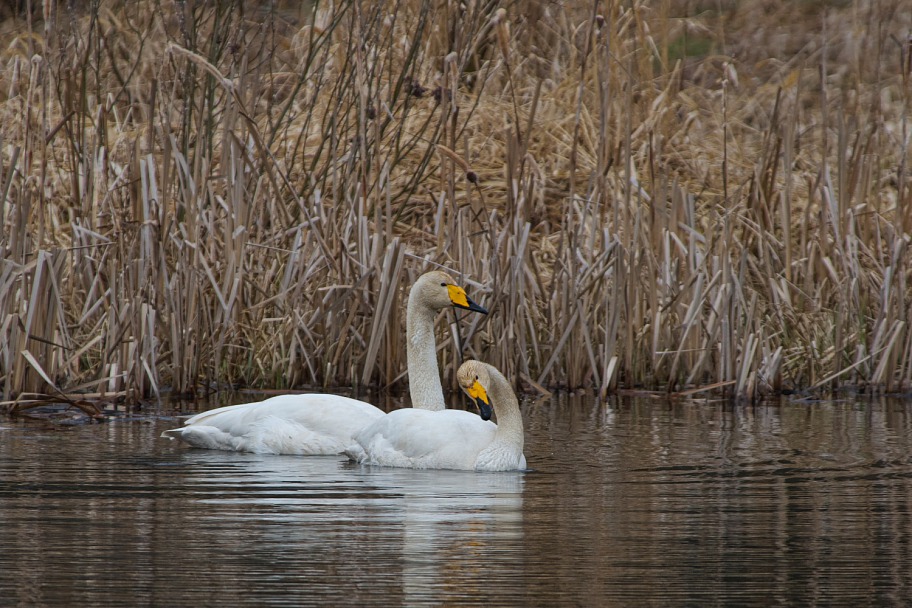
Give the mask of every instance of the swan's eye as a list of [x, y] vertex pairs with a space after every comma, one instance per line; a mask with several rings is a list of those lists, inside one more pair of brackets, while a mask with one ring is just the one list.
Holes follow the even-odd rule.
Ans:
[[447, 284], [444, 282], [443, 281], [440, 285], [443, 287], [447, 287]]

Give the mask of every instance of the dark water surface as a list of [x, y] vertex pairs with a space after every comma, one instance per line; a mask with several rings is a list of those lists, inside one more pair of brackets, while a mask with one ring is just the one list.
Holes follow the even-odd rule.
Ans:
[[907, 402], [787, 402], [759, 406], [626, 400], [594, 405], [591, 398], [524, 403], [527, 458], [533, 472], [492, 474], [363, 468], [334, 457], [311, 458], [250, 455], [190, 449], [157, 436], [174, 421], [116, 421], [101, 425], [56, 428], [42, 423], [0, 420], [0, 606], [422, 605], [655, 606], [912, 606], [912, 406]]

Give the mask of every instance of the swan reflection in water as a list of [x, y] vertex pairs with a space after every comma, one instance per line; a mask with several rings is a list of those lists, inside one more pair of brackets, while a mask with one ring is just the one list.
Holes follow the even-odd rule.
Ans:
[[[339, 570], [376, 570], [386, 585], [395, 585], [407, 600], [433, 600], [445, 589], [452, 600], [455, 583], [459, 594], [474, 595], [485, 583], [485, 572], [501, 564], [513, 566], [522, 544], [524, 472], [482, 473], [467, 471], [404, 469], [355, 465], [337, 457], [295, 457], [201, 451], [182, 451], [182, 464], [190, 465], [182, 480], [185, 490], [195, 495], [206, 508], [191, 511], [206, 521], [190, 527], [196, 530], [234, 530], [237, 538], [222, 537], [216, 542], [233, 542], [283, 556], [301, 560], [296, 568]], [[397, 571], [401, 573], [401, 586], [395, 584]]]

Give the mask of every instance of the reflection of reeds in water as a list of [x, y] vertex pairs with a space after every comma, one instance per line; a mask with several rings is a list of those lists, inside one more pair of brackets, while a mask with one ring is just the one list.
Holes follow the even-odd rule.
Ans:
[[[906, 163], [909, 105], [909, 14], [890, 2], [851, 8], [821, 4], [783, 12], [750, 4], [691, 17], [682, 9], [622, 2], [603, 15], [531, 0], [514, 5], [401, 1], [382, 3], [344, 2], [314, 12], [269, 12], [234, 3], [106, 3], [82, 11], [48, 1], [43, 13], [6, 20], [0, 91], [2, 110], [0, 364], [5, 398], [49, 389], [139, 397], [170, 388], [183, 393], [221, 382], [268, 386], [396, 383], [405, 369], [402, 319], [406, 289], [427, 260], [457, 269], [493, 314], [462, 325], [466, 351], [533, 385], [613, 387], [643, 385], [679, 390], [715, 384], [746, 398], [784, 386], [859, 384], [892, 390], [908, 385], [912, 372], [907, 237], [912, 221]], [[446, 374], [451, 378], [459, 355], [452, 341], [441, 352]]]

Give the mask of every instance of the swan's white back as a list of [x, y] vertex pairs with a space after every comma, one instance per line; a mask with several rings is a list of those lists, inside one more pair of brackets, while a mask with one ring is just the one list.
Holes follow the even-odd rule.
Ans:
[[415, 409], [401, 409], [392, 412], [372, 423], [353, 436], [356, 443], [345, 451], [350, 457], [363, 464], [425, 469], [452, 469], [473, 470], [479, 453], [492, 442], [497, 426], [489, 421], [484, 421], [476, 414], [459, 410], [430, 411]]
[[337, 395], [323, 394], [280, 395], [260, 402], [228, 406], [201, 413], [187, 420], [184, 427], [165, 431], [162, 437], [177, 438], [195, 447], [259, 453], [305, 455], [325, 455], [338, 454], [349, 444], [354, 433], [384, 415], [382, 411], [367, 403]]

